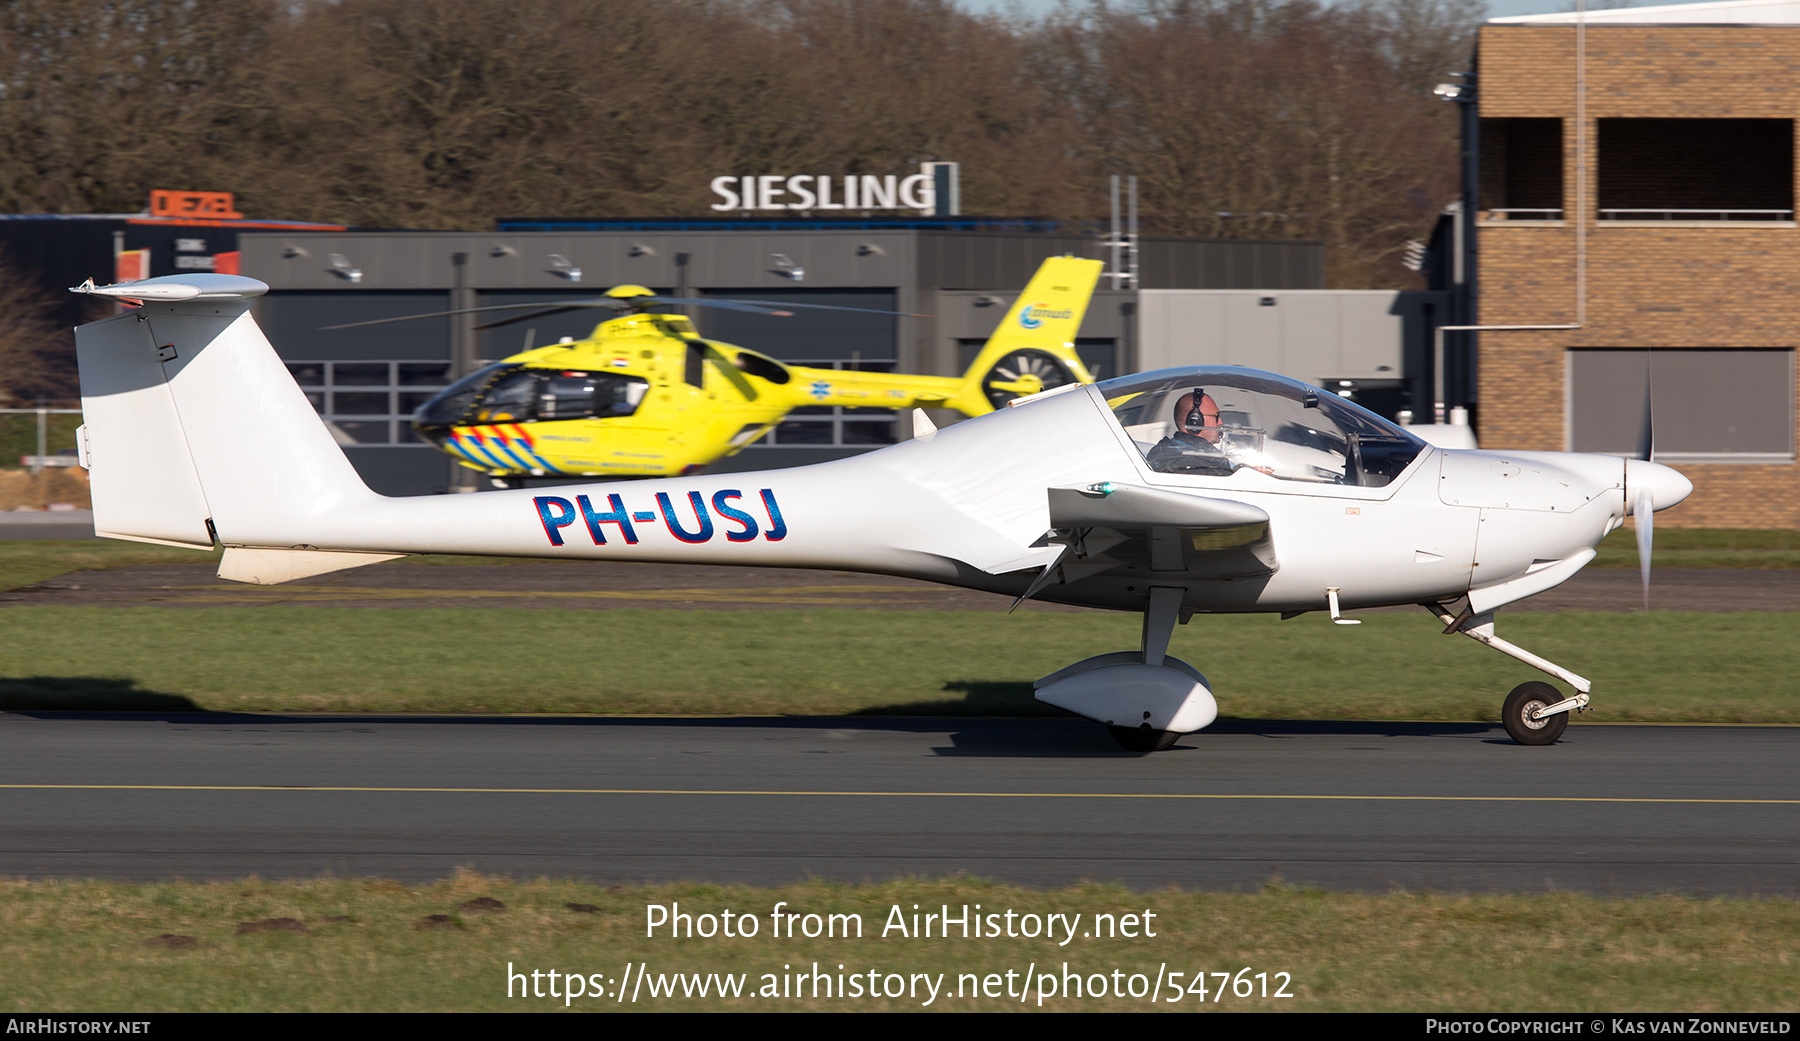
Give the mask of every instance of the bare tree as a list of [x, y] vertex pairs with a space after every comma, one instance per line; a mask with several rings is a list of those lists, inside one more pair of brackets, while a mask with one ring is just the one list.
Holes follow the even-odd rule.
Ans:
[[1204, 0], [1147, 4], [1130, 13], [1098, 4], [1057, 25], [1067, 101], [1080, 110], [1087, 135], [1079, 146], [1098, 169], [1139, 175], [1152, 227], [1174, 234], [1232, 237], [1315, 238], [1326, 242], [1330, 285], [1393, 285], [1406, 277], [1395, 259], [1406, 238], [1419, 235], [1454, 186], [1453, 116], [1404, 88], [1385, 50], [1387, 38], [1380, 23], [1358, 10], [1322, 8], [1306, 0]]
[[1401, 85], [1416, 94], [1427, 95], [1435, 85], [1444, 82], [1452, 73], [1469, 71], [1478, 28], [1488, 15], [1487, 0], [1365, 0], [1360, 9], [1372, 19], [1383, 35], [1383, 49]]
[[1463, 60], [1481, 0], [1362, 0], [1326, 8], [1311, 0], [1142, 0], [1129, 8], [1095, 0], [1044, 20], [975, 16], [943, 0], [12, 0], [0, 12], [0, 211], [135, 211], [153, 186], [233, 190], [248, 213], [369, 226], [478, 229], [502, 215], [688, 215], [708, 212], [710, 178], [724, 173], [907, 174], [925, 159], [959, 159], [968, 211], [1085, 220], [1102, 216], [1107, 173], [1139, 174], [1150, 228], [1170, 234], [1323, 239], [1337, 286], [1407, 284], [1393, 253], [1422, 231], [1454, 189], [1454, 112], [1429, 97], [1429, 87]]
[[28, 403], [38, 399], [65, 401], [79, 397], [72, 332], [58, 320], [59, 301], [50, 296], [35, 278], [0, 252], [0, 399], [10, 403]]
[[230, 115], [238, 85], [250, 76], [278, 10], [274, 0], [10, 0], [0, 8], [0, 137], [7, 145], [0, 162], [0, 210], [34, 212], [137, 211], [153, 187], [167, 187], [214, 146], [216, 127]]

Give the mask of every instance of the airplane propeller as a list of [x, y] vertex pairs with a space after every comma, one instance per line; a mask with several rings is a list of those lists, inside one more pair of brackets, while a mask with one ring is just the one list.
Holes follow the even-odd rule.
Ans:
[[[1640, 482], [1631, 511], [1636, 520], [1636, 542], [1638, 552], [1644, 610], [1649, 611], [1649, 594], [1654, 522], [1654, 497], [1649, 486]], [[1647, 353], [1645, 371], [1646, 387], [1642, 422], [1637, 450], [1632, 458], [1653, 463], [1655, 447], [1653, 407], [1653, 388], [1649, 357]], [[1627, 463], [1628, 488], [1630, 467]]]

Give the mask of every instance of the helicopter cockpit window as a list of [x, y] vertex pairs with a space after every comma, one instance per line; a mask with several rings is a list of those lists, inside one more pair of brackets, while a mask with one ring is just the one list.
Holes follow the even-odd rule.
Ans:
[[1402, 472], [1427, 446], [1407, 431], [1327, 391], [1289, 379], [1244, 369], [1205, 368], [1163, 371], [1119, 378], [1098, 384], [1108, 404], [1153, 471], [1225, 478], [1245, 468], [1283, 480], [1368, 487], [1383, 487]]
[[476, 423], [528, 422], [536, 419], [536, 389], [539, 375], [531, 370], [518, 370], [502, 376], [493, 382], [474, 409], [471, 419]]
[[634, 415], [649, 390], [648, 381], [640, 377], [582, 370], [536, 370], [513, 365], [494, 365], [472, 374], [436, 395], [414, 414], [414, 424], [426, 428], [443, 428], [475, 424], [544, 422], [594, 418], [616, 418]]
[[414, 424], [426, 427], [447, 427], [461, 422], [494, 377], [509, 366], [497, 364], [484, 367], [465, 376], [431, 398], [418, 408], [413, 417]]

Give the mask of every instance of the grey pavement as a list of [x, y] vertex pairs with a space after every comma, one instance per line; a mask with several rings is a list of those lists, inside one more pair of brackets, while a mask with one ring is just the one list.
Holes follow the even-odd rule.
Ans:
[[615, 882], [686, 879], [774, 884], [815, 876], [852, 881], [965, 873], [1036, 886], [1105, 879], [1143, 888], [1251, 889], [1272, 879], [1328, 889], [1800, 895], [1800, 728], [1574, 724], [1558, 746], [1524, 749], [1489, 724], [1228, 721], [1149, 757], [1120, 753], [1098, 726], [1072, 720], [368, 718], [257, 715], [0, 713], [0, 785], [0, 803], [0, 875], [159, 878], [378, 876], [414, 881], [444, 877], [460, 866], [521, 877], [552, 876]]
[[21, 510], [0, 512], [0, 541], [56, 539], [95, 539], [92, 510], [51, 511]]

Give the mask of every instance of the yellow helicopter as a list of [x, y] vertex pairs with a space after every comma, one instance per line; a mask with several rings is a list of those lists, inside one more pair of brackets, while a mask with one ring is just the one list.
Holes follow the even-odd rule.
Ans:
[[[817, 305], [667, 298], [638, 285], [620, 286], [580, 306], [604, 306], [625, 312], [596, 326], [589, 338], [527, 350], [470, 374], [431, 398], [414, 413], [413, 426], [424, 437], [468, 467], [481, 470], [502, 487], [519, 487], [526, 476], [656, 477], [691, 473], [758, 440], [797, 407], [817, 406], [896, 409], [922, 407], [953, 409], [969, 416], [984, 414], [1017, 397], [1094, 379], [1073, 348], [1076, 334], [1103, 265], [1098, 261], [1059, 256], [1046, 260], [961, 378], [792, 366], [751, 350], [700, 337], [687, 316], [647, 312], [651, 306], [689, 304], [788, 316], [790, 307], [860, 310]], [[477, 309], [545, 308], [542, 303]]]

